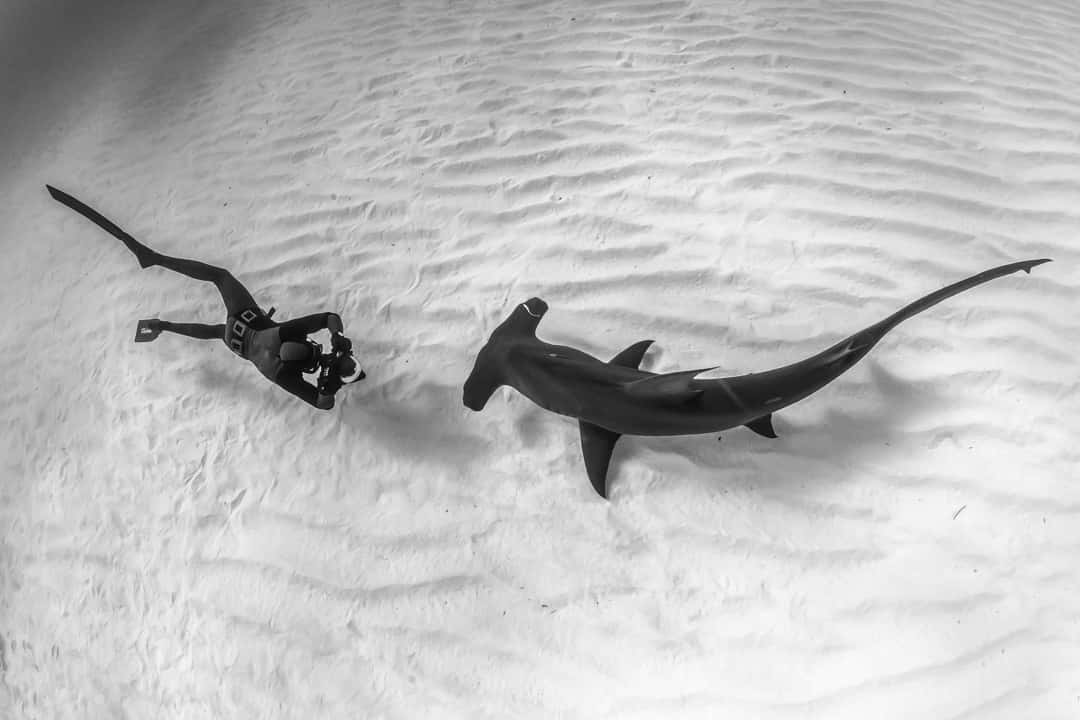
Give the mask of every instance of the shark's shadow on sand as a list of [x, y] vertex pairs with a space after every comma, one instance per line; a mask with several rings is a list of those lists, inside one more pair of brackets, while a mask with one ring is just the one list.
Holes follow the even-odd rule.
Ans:
[[[360, 385], [355, 389], [346, 391], [358, 396], [355, 401], [342, 403], [339, 407], [342, 422], [352, 431], [369, 437], [373, 445], [384, 448], [398, 456], [428, 462], [463, 464], [479, 456], [490, 445], [479, 436], [462, 430], [462, 424], [453, 416], [457, 413], [458, 390], [456, 386], [424, 381], [411, 388], [409, 400], [394, 400], [389, 397], [386, 387]], [[377, 381], [378, 370], [372, 372]]]

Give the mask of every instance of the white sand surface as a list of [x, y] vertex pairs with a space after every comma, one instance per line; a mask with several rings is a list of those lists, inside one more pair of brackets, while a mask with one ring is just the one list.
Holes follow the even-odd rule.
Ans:
[[[0, 215], [3, 375], [0, 404], [0, 718], [1080, 718], [1080, 302], [1080, 6], [1066, 0], [835, 1], [169, 2], [68, 3], [55, 0], [0, 9]], [[810, 355], [927, 292], [996, 264], [1041, 256], [1056, 262], [974, 289], [900, 326], [851, 372], [776, 418], [777, 441], [738, 428], [716, 437], [624, 438], [613, 459], [611, 503], [594, 496], [585, 475], [574, 421], [546, 413], [507, 388], [478, 415], [461, 406], [461, 385], [489, 331], [520, 301], [538, 294], [552, 306], [539, 335], [607, 358], [637, 339], [657, 339], [644, 364], [654, 372], [721, 365], [733, 374], [775, 367]], [[131, 343], [138, 318], [223, 322], [215, 289], [158, 268], [142, 271], [122, 245], [48, 197], [45, 182], [73, 193], [158, 250], [229, 267], [279, 319], [338, 309], [370, 375], [323, 414], [272, 386], [220, 344], [164, 335], [153, 344]]]

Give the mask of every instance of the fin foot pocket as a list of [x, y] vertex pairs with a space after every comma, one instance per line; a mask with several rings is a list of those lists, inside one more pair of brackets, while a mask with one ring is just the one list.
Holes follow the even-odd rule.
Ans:
[[149, 342], [154, 340], [161, 334], [161, 321], [158, 319], [146, 319], [138, 321], [134, 342]]

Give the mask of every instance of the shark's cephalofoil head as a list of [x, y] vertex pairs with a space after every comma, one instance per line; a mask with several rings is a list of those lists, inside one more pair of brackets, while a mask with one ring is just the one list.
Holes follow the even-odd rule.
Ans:
[[505, 343], [516, 338], [533, 338], [539, 321], [548, 310], [548, 304], [541, 299], [534, 297], [516, 306], [514, 310], [492, 333], [488, 341], [477, 355], [472, 371], [464, 384], [463, 395], [463, 404], [474, 411], [482, 410], [493, 393], [505, 383], [502, 365], [506, 362]]
[[536, 296], [517, 305], [512, 313], [493, 332], [490, 342], [498, 337], [535, 337], [535, 331], [540, 321], [549, 309], [545, 301]]
[[502, 375], [498, 367], [497, 359], [489, 341], [478, 353], [471, 373], [464, 383], [463, 394], [463, 405], [474, 411], [479, 411], [483, 409], [495, 390], [503, 384]]

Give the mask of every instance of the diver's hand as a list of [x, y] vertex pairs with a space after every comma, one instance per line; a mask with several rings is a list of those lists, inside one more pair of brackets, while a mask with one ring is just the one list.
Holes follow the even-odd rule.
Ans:
[[331, 337], [331, 342], [334, 352], [349, 353], [352, 349], [352, 343], [350, 339], [342, 334], [336, 334]]
[[327, 324], [327, 328], [331, 333], [332, 335], [337, 336], [343, 332], [343, 324], [339, 315], [335, 313], [328, 313]]
[[335, 374], [331, 374], [321, 379], [319, 383], [319, 391], [320, 395], [328, 395], [332, 397], [343, 385], [342, 379]]

